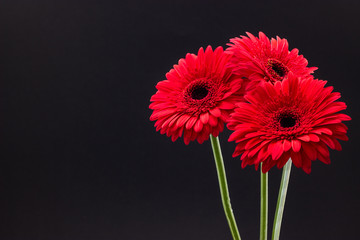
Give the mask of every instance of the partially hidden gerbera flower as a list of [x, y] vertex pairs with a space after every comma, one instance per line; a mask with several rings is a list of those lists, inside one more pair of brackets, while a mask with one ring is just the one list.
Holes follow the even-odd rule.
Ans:
[[231, 55], [224, 53], [222, 47], [218, 47], [213, 51], [209, 45], [205, 51], [201, 47], [197, 55], [188, 53], [184, 59], [180, 59], [178, 63], [166, 75], [167, 80], [159, 82], [156, 87], [158, 91], [151, 98], [150, 109], [154, 110], [149, 120], [156, 121], [155, 126], [161, 133], [171, 137], [173, 141], [183, 135], [185, 144], [195, 140], [201, 143], [208, 139], [210, 134], [216, 137], [224, 129], [224, 124], [235, 107], [235, 103], [243, 100], [243, 80], [238, 76], [233, 74], [231, 68], [226, 67]]
[[337, 150], [342, 150], [338, 140], [347, 140], [347, 127], [341, 122], [351, 120], [350, 116], [338, 112], [347, 108], [344, 102], [335, 101], [340, 98], [340, 93], [332, 92], [333, 87], [324, 87], [327, 81], [315, 80], [311, 77], [302, 80], [291, 74], [282, 82], [278, 81], [274, 84], [265, 83], [245, 96], [246, 102], [239, 103], [228, 123], [228, 128], [235, 131], [230, 136], [229, 141], [235, 141], [237, 145], [233, 155], [234, 157], [242, 154], [241, 158], [243, 167], [254, 164], [257, 168], [262, 161], [262, 169], [264, 173], [274, 166], [282, 168], [290, 158], [296, 167], [302, 168], [307, 173], [311, 172], [311, 162], [317, 159], [327, 164], [330, 163], [328, 147]]
[[314, 72], [318, 67], [307, 67], [308, 62], [302, 55], [298, 55], [299, 51], [296, 48], [289, 51], [288, 40], [277, 37], [269, 39], [264, 33], [260, 32], [258, 37], [253, 36], [251, 33], [247, 33], [248, 37], [243, 36], [230, 39], [229, 47], [225, 50], [233, 55], [229, 65], [237, 72], [250, 80], [250, 82], [247, 86], [247, 90], [250, 91], [254, 89], [259, 83], [268, 82], [273, 83], [277, 81], [281, 81], [288, 76], [289, 72], [301, 77], [305, 77]]

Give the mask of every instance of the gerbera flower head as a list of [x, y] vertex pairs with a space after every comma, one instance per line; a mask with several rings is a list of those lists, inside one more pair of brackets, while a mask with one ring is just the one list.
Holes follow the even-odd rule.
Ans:
[[244, 91], [242, 77], [232, 74], [232, 69], [226, 66], [231, 56], [224, 53], [222, 47], [218, 47], [213, 51], [209, 45], [205, 51], [201, 47], [197, 55], [188, 53], [184, 59], [180, 59], [178, 63], [166, 75], [167, 80], [159, 82], [156, 87], [158, 91], [151, 98], [150, 109], [154, 110], [149, 120], [156, 121], [155, 126], [161, 133], [171, 137], [173, 141], [184, 135], [184, 141], [186, 145], [195, 140], [201, 143], [208, 139], [210, 134], [216, 136], [224, 129], [224, 123], [228, 120], [229, 114], [233, 111], [236, 102], [243, 100], [243, 95]]
[[305, 77], [314, 72], [318, 68], [314, 67], [307, 67], [308, 62], [302, 55], [298, 55], [299, 51], [295, 48], [289, 52], [288, 40], [277, 37], [269, 39], [264, 33], [260, 32], [258, 37], [253, 36], [251, 33], [247, 33], [248, 37], [243, 36], [230, 39], [229, 48], [225, 51], [234, 54], [229, 64], [238, 74], [242, 75], [250, 80], [250, 82], [247, 86], [248, 91], [253, 90], [259, 83], [268, 82], [274, 83], [277, 81], [281, 81], [287, 77], [290, 72], [300, 77]]
[[330, 163], [328, 147], [337, 150], [342, 150], [338, 140], [347, 140], [347, 127], [341, 122], [351, 120], [349, 116], [338, 112], [347, 108], [344, 102], [335, 101], [340, 98], [340, 93], [332, 92], [333, 87], [324, 87], [327, 81], [317, 80], [310, 77], [301, 80], [290, 73], [288, 78], [273, 84], [266, 82], [245, 96], [246, 102], [239, 103], [228, 123], [228, 128], [234, 131], [228, 141], [235, 141], [237, 145], [233, 155], [235, 157], [241, 154], [242, 167], [253, 164], [258, 168], [259, 163], [263, 163], [262, 171], [266, 172], [275, 165], [279, 168], [283, 167], [290, 158], [296, 167], [302, 168], [307, 173], [311, 172], [311, 162], [317, 159], [327, 164]]

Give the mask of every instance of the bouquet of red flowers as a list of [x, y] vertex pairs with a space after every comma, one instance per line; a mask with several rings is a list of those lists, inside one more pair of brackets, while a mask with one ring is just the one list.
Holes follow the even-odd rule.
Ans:
[[166, 75], [166, 80], [161, 81], [156, 85], [157, 91], [151, 98], [150, 108], [153, 112], [149, 120], [155, 121], [155, 127], [161, 134], [165, 134], [174, 141], [182, 136], [186, 145], [195, 140], [202, 143], [210, 138], [218, 173], [219, 184], [224, 208], [232, 235], [234, 240], [241, 239], [231, 207], [224, 166], [218, 136], [223, 130], [225, 124], [232, 132], [229, 141], [235, 141], [236, 145], [233, 156], [241, 156], [242, 166], [254, 165], [256, 169], [260, 168], [261, 182], [260, 240], [267, 240], [268, 196], [268, 171], [275, 166], [283, 169], [272, 234], [272, 240], [279, 239], [281, 223], [292, 162], [307, 173], [311, 173], [311, 162], [317, 160], [327, 164], [331, 162], [328, 148], [342, 150], [338, 140], [347, 141], [347, 127], [341, 122], [352, 120], [349, 116], [339, 112], [346, 109], [346, 103], [338, 101], [341, 93], [333, 92], [333, 87], [325, 87], [326, 81], [315, 79], [313, 73], [316, 67], [308, 67], [308, 61], [295, 49], [289, 50], [287, 39], [275, 38], [270, 39], [261, 31], [258, 38], [251, 34], [231, 39], [225, 52], [221, 46], [213, 50], [209, 45], [205, 50], [200, 48], [197, 55], [189, 53], [175, 65]]

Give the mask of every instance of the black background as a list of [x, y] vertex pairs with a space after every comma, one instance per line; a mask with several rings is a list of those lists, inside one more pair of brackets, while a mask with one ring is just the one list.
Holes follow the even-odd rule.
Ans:
[[[348, 105], [347, 113], [354, 119], [348, 123], [350, 142], [342, 142], [343, 152], [331, 151], [331, 165], [314, 162], [310, 176], [294, 166], [292, 171], [281, 236], [286, 240], [315, 239], [357, 239], [360, 210], [358, 196], [360, 183], [358, 150], [360, 136], [358, 123], [359, 115], [359, 12], [360, 4], [358, 0], [349, 1], [239, 1], [141, 1], [89, 0], [85, 1], [1, 0], [0, 5], [0, 240], [69, 240], [208, 239], [231, 239], [221, 204], [210, 143], [184, 145], [181, 139], [174, 143], [167, 137], [156, 132], [150, 120], [149, 99], [155, 92], [155, 85], [176, 62], [188, 52], [196, 52], [202, 46], [225, 46], [229, 39], [249, 31], [256, 35], [260, 30], [272, 37], [278, 36], [288, 38], [291, 49], [296, 47], [309, 61], [309, 65], [319, 67], [315, 74], [316, 78], [327, 79]], [[243, 240], [258, 238], [259, 218], [259, 173], [252, 167], [241, 169], [240, 160], [231, 158], [235, 143], [227, 143], [229, 132], [225, 131], [221, 137], [233, 208]], [[281, 171], [273, 168], [270, 172], [270, 224], [273, 217]]]

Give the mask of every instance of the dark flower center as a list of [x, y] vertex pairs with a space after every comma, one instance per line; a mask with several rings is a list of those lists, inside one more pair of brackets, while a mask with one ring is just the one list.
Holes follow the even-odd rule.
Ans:
[[211, 83], [206, 79], [201, 79], [193, 81], [186, 87], [184, 94], [186, 94], [183, 96], [187, 99], [191, 101], [197, 102], [205, 99], [208, 97], [211, 90]]
[[204, 98], [208, 95], [209, 91], [208, 90], [205, 86], [201, 85], [195, 85], [191, 90], [191, 94], [190, 94], [192, 99], [196, 100], [200, 100]]
[[284, 117], [280, 118], [280, 126], [284, 128], [290, 128], [295, 126], [296, 125], [296, 121], [297, 119], [293, 116], [282, 116]]
[[286, 110], [284, 109], [277, 113], [275, 119], [276, 125], [278, 126], [279, 130], [285, 130], [287, 131], [299, 127], [300, 121], [299, 115], [293, 111], [288, 109]]
[[269, 128], [275, 135], [287, 138], [289, 137], [290, 138], [296, 134], [304, 129], [303, 124], [304, 119], [302, 116], [301, 112], [297, 111], [300, 109], [285, 106], [285, 107], [275, 110], [272, 115], [270, 121], [268, 121], [268, 126]]
[[286, 75], [289, 71], [287, 67], [284, 64], [278, 60], [274, 59], [268, 59], [267, 66], [268, 72], [270, 73], [271, 77], [275, 79], [276, 80], [282, 80]]
[[184, 90], [180, 100], [187, 106], [187, 111], [192, 112], [203, 112], [208, 111], [208, 109], [213, 107], [216, 103], [216, 87], [212, 81], [206, 78], [200, 78], [202, 79], [197, 79], [189, 83]]

